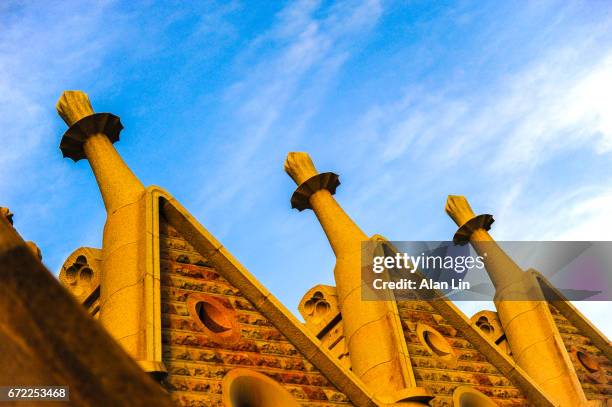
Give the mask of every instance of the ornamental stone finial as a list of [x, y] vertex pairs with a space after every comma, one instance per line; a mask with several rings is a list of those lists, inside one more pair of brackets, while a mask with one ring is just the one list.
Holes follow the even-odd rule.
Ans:
[[75, 161], [86, 158], [93, 171], [103, 199], [107, 214], [102, 243], [100, 282], [100, 303], [99, 320], [133, 358], [149, 371], [164, 371], [155, 350], [145, 344], [151, 336], [149, 329], [150, 322], [145, 319], [150, 298], [146, 298], [145, 276], [148, 271], [148, 258], [144, 248], [147, 237], [146, 222], [146, 195], [144, 186], [123, 160], [112, 144], [119, 140], [119, 134], [123, 127], [118, 117], [110, 113], [95, 113], [86, 93], [79, 91], [66, 91], [60, 96], [56, 109], [69, 128], [63, 136], [60, 145], [61, 153]]
[[308, 153], [304, 152], [290, 152], [287, 156], [284, 165], [285, 172], [294, 180], [297, 185], [299, 185], [310, 178], [318, 174], [317, 170]]
[[123, 127], [118, 116], [108, 113], [95, 113], [90, 102], [87, 93], [80, 91], [72, 90], [63, 92], [58, 101], [56, 107], [58, 113], [69, 127], [63, 136], [60, 145], [60, 149], [65, 157], [72, 158], [75, 162], [86, 158], [92, 161], [94, 151], [99, 149], [91, 148], [89, 154], [86, 150], [88, 144], [96, 144], [100, 145], [100, 143], [88, 143], [92, 136], [101, 135], [112, 144], [119, 140], [119, 135]]
[[289, 152], [284, 164], [284, 168], [286, 172], [294, 181], [298, 186], [291, 199], [292, 207], [301, 211], [305, 209], [312, 209], [310, 199], [312, 195], [321, 190], [327, 190], [331, 195], [335, 194], [336, 189], [340, 184], [339, 179], [337, 174], [330, 172], [318, 173], [308, 153], [302, 152]]
[[81, 91], [65, 91], [61, 95], [57, 104], [58, 113], [69, 127], [63, 136], [59, 147], [65, 156], [74, 160], [88, 159], [100, 188], [107, 212], [112, 213], [118, 208], [131, 203], [138, 199], [144, 190], [144, 187], [122, 159], [111, 144], [119, 140], [119, 134], [123, 128], [119, 118], [111, 113], [95, 113], [88, 98], [87, 94]]
[[494, 221], [493, 216], [489, 214], [476, 215], [470, 206], [465, 196], [455, 195], [449, 195], [445, 207], [445, 211], [459, 227], [453, 239], [454, 243], [462, 245], [466, 244], [473, 238], [485, 238], [486, 241], [490, 239], [483, 235], [479, 232], [490, 230], [491, 226]]
[[56, 107], [58, 113], [69, 127], [84, 117], [89, 116], [94, 114], [88, 95], [82, 91], [68, 90], [63, 92], [58, 101]]
[[474, 217], [476, 216], [469, 204], [465, 196], [457, 195], [449, 195], [445, 206], [445, 210], [447, 214], [451, 217], [458, 226], [461, 226]]

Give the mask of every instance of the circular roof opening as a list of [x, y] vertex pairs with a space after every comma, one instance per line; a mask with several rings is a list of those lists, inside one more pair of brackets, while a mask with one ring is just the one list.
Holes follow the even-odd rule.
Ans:
[[222, 387], [222, 397], [224, 407], [299, 407], [297, 401], [292, 397], [290, 393], [277, 382], [265, 375], [245, 368], [238, 368], [232, 370], [227, 373], [223, 380]]
[[215, 333], [220, 333], [225, 332], [231, 329], [231, 321], [229, 315], [217, 306], [207, 301], [198, 301], [195, 305], [196, 314], [202, 323], [211, 331]]
[[201, 293], [192, 293], [187, 299], [187, 306], [192, 317], [208, 337], [219, 343], [229, 344], [237, 341], [240, 337], [240, 331], [235, 311], [229, 301], [222, 299], [218, 299], [213, 296]]
[[424, 331], [423, 336], [424, 340], [434, 353], [435, 353], [439, 356], [444, 356], [448, 355], [452, 353], [452, 348], [448, 343], [441, 335], [436, 332], [428, 331]]
[[595, 372], [599, 371], [600, 367], [598, 362], [593, 357], [586, 353], [582, 351], [578, 351], [577, 350], [576, 355], [579, 361], [583, 366], [583, 367], [591, 373], [595, 373]]
[[498, 406], [489, 397], [473, 388], [466, 386], [459, 386], [454, 390], [453, 395], [453, 407], [493, 407]]
[[445, 339], [443, 335], [433, 328], [427, 325], [419, 323], [417, 326], [417, 336], [421, 342], [433, 356], [435, 356], [446, 362], [453, 364], [457, 364], [457, 357], [450, 343]]

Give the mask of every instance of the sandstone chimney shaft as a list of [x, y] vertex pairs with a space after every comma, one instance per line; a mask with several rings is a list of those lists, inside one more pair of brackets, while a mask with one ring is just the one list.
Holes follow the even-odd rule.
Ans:
[[138, 200], [144, 190], [143, 186], [111, 144], [119, 140], [119, 134], [123, 127], [118, 117], [109, 113], [94, 113], [87, 95], [80, 91], [65, 91], [61, 96], [56, 106], [59, 114], [70, 128], [64, 135], [60, 147], [65, 157], [71, 158], [75, 161], [85, 158], [89, 161], [100, 189], [107, 212], [112, 213], [120, 207]]
[[459, 227], [454, 239], [455, 243], [460, 244], [470, 243], [479, 255], [483, 256], [486, 269], [495, 287], [494, 301], [513, 356], [518, 365], [525, 370], [550, 398], [563, 407], [578, 406], [585, 406], [587, 401], [563, 342], [551, 314], [546, 300], [532, 274], [524, 272], [495, 242], [488, 232], [493, 221], [492, 215], [475, 215], [465, 197], [449, 195], [445, 208], [447, 213]]
[[63, 155], [77, 161], [84, 158], [88, 160], [94, 173], [103, 199], [107, 214], [103, 238], [101, 275], [100, 282], [100, 321], [123, 347], [145, 370], [156, 371], [161, 368], [151, 357], [147, 349], [145, 311], [145, 289], [144, 285], [146, 270], [145, 188], [116, 151], [112, 143], [116, 142], [123, 127], [118, 116], [108, 113], [95, 113], [86, 94], [80, 91], [64, 91], [57, 104], [57, 111], [69, 127], [59, 144]]
[[334, 252], [336, 257], [334, 273], [340, 311], [353, 372], [379, 397], [388, 402], [404, 401], [410, 405], [425, 405], [432, 397], [426, 389], [416, 387], [408, 355], [403, 352], [405, 341], [395, 302], [369, 301], [361, 301], [361, 242], [370, 240], [344, 211], [332, 196], [339, 184], [338, 175], [331, 173], [318, 173], [308, 154], [301, 152], [288, 153], [284, 168], [298, 186], [291, 200], [293, 207], [300, 210], [312, 209], [320, 222]]

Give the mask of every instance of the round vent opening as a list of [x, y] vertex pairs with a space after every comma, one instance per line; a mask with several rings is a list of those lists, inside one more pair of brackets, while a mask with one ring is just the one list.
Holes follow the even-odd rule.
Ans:
[[418, 323], [416, 328], [417, 336], [421, 342], [432, 355], [438, 358], [446, 363], [450, 366], [456, 366], [458, 359], [451, 345], [442, 334], [441, 334], [435, 329], [429, 325]]
[[186, 300], [187, 307], [192, 318], [196, 323], [196, 329], [198, 328], [205, 333], [207, 337], [217, 343], [229, 345], [235, 343], [240, 340], [241, 332], [237, 315], [230, 301], [224, 298], [219, 298], [211, 295], [200, 293], [193, 293], [188, 296]]
[[453, 393], [453, 407], [493, 407], [498, 406], [489, 397], [482, 393], [468, 386], [458, 386]]
[[278, 383], [266, 375], [257, 372], [242, 368], [237, 368], [229, 372], [224, 378], [222, 386], [224, 407], [299, 407], [299, 405], [289, 392]]
[[576, 355], [579, 361], [583, 366], [583, 367], [591, 373], [595, 373], [595, 372], [599, 371], [600, 367], [597, 361], [591, 356], [586, 353], [581, 351], [576, 351]]
[[211, 331], [215, 333], [222, 333], [228, 331], [232, 328], [231, 317], [218, 306], [206, 301], [198, 301], [195, 305], [195, 310], [198, 317], [203, 324]]
[[434, 353], [439, 356], [443, 357], [452, 354], [452, 348], [449, 344], [438, 332], [428, 330], [423, 332], [423, 338], [425, 342]]

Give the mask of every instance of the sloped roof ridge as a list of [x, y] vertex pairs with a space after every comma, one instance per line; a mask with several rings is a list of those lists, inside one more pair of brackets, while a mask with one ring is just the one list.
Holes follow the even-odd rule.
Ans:
[[[481, 332], [451, 300], [440, 298], [446, 298], [442, 292], [432, 289], [433, 298], [439, 298], [428, 303], [455, 328], [459, 330], [470, 343], [487, 358], [487, 360], [524, 392], [529, 401], [535, 406], [548, 407], [552, 407], [556, 405], [522, 368], [509, 356], [503, 352]], [[397, 249], [384, 237], [380, 235], [373, 235], [370, 239], [374, 239], [387, 243], [391, 250], [397, 252]], [[416, 274], [422, 278], [424, 277], [417, 269]]]
[[153, 186], [147, 188], [156, 198], [161, 198], [160, 209], [170, 224], [181, 233], [186, 240], [203, 256], [216, 266], [216, 270], [227, 280], [239, 290], [243, 296], [251, 302], [309, 361], [357, 407], [378, 407], [386, 405], [376, 400], [373, 395], [353, 373], [342, 367], [335, 357], [320, 345], [320, 341], [271, 293], [205, 228], [171, 195], [160, 187]]
[[565, 297], [563, 293], [559, 290], [543, 275], [539, 272], [533, 269], [529, 269], [528, 272], [532, 273], [539, 283], [543, 291], [548, 302], [552, 304], [561, 314], [580, 330], [581, 334], [585, 335], [592, 341], [594, 345], [604, 353], [608, 359], [612, 361], [612, 347], [608, 338], [583, 314]]

